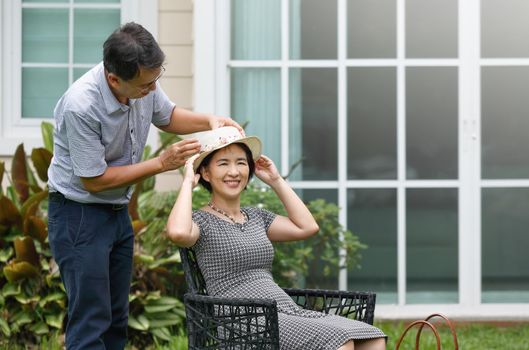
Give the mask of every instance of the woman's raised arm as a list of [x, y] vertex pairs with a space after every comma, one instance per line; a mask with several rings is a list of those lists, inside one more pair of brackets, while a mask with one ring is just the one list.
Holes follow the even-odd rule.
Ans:
[[195, 174], [193, 170], [193, 162], [197, 155], [191, 157], [186, 161], [184, 173], [184, 178], [177, 198], [168, 218], [166, 229], [167, 235], [173, 242], [182, 247], [190, 247], [195, 244], [199, 237], [199, 228], [192, 220], [192, 192], [194, 187], [198, 184], [199, 174]]

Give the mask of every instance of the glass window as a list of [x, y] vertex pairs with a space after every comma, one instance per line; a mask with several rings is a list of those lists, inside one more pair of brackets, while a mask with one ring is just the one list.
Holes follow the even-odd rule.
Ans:
[[22, 115], [26, 118], [42, 118], [44, 110], [52, 113], [59, 98], [68, 88], [68, 70], [65, 68], [29, 68], [22, 68]]
[[359, 268], [348, 272], [348, 290], [371, 290], [377, 293], [377, 302], [385, 304], [397, 302], [397, 198], [395, 189], [350, 189], [347, 193], [347, 228], [360, 238], [360, 242], [367, 245], [367, 249], [361, 251], [362, 257]]
[[395, 58], [397, 49], [396, 44], [397, 19], [396, 10], [396, 0], [349, 0], [347, 3], [347, 29], [348, 51], [348, 57], [353, 59], [370, 58]]
[[408, 189], [406, 193], [406, 243], [407, 291], [406, 304], [437, 303], [458, 303], [458, 190], [445, 188], [439, 189], [430, 189]]
[[295, 169], [291, 176], [291, 180], [337, 180], [337, 70], [333, 68], [290, 68], [289, 105], [289, 166], [300, 162], [299, 166]]
[[347, 132], [347, 170], [349, 179], [395, 179], [397, 175], [397, 134], [396, 69], [392, 67], [352, 67], [348, 69]]
[[76, 9], [74, 13], [74, 36], [73, 40], [74, 44], [74, 63], [86, 63], [91, 64], [99, 62], [103, 59], [103, 54], [102, 49], [104, 41], [120, 24], [120, 10], [108, 10], [104, 11], [95, 9]]
[[406, 0], [406, 57], [411, 58], [456, 58], [458, 55], [458, 0]]
[[506, 57], [529, 57], [529, 21], [527, 21], [527, 15], [529, 12], [529, 2], [525, 0], [481, 0], [481, 53], [483, 58]]
[[281, 25], [280, 0], [231, 0], [231, 13], [232, 17], [231, 24], [231, 57], [235, 60], [263, 60], [280, 59], [281, 55]]
[[529, 303], [529, 257], [526, 250], [529, 245], [529, 236], [526, 231], [529, 224], [529, 188], [484, 188], [482, 192], [482, 255], [481, 259], [482, 271], [482, 303]]
[[[290, 0], [290, 59], [337, 59], [337, 0]], [[316, 23], [325, 23], [325, 25], [316, 25]]]
[[[52, 118], [53, 110], [60, 97], [72, 82], [90, 68], [102, 60], [102, 44], [111, 32], [119, 26], [121, 18], [121, 2], [117, 0], [52, 1], [26, 0], [21, 4], [27, 6], [22, 8], [22, 75], [21, 101], [22, 118]], [[82, 8], [77, 7], [77, 3], [82, 3]]]
[[23, 62], [39, 63], [68, 63], [68, 9], [44, 9], [26, 8], [22, 10], [22, 58]]
[[279, 69], [269, 68], [232, 68], [231, 73], [231, 116], [242, 125], [246, 125], [245, 131], [249, 135], [256, 135], [260, 137], [263, 142], [263, 153], [271, 158], [279, 168], [281, 161], [281, 145], [280, 141], [281, 130], [280, 107], [281, 109], [280, 80], [280, 73]]
[[406, 158], [407, 162], [406, 173], [408, 179], [458, 179], [458, 73], [456, 67], [409, 67], [406, 71]]
[[526, 134], [529, 129], [529, 119], [526, 114], [529, 109], [529, 100], [526, 93], [529, 86], [529, 67], [518, 66], [514, 67], [482, 67], [482, 95], [481, 99], [482, 123], [482, 178], [489, 179], [529, 178], [529, 152], [523, 151], [529, 149], [529, 139]]

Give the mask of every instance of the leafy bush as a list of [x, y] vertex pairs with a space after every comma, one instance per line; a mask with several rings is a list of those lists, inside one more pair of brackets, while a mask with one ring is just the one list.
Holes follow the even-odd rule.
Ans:
[[[0, 188], [0, 265], [3, 273], [0, 277], [0, 305], [1, 309], [0, 326], [1, 333], [0, 344], [8, 348], [13, 344], [36, 344], [61, 330], [66, 308], [66, 298], [57, 268], [53, 261], [47, 239], [46, 210], [47, 189], [41, 187], [27, 161], [22, 143], [17, 149], [13, 158], [9, 185], [5, 192]], [[47, 148], [37, 148], [32, 151], [31, 159], [39, 179], [43, 182], [47, 182], [47, 172], [52, 156], [49, 140], [51, 136], [49, 128], [43, 126], [43, 134]], [[0, 163], [0, 183], [4, 175], [9, 176], [5, 171], [4, 163]]]
[[[337, 276], [340, 268], [354, 269], [359, 267], [361, 256], [361, 250], [366, 248], [355, 235], [341, 226], [338, 219], [339, 209], [336, 205], [320, 199], [309, 202], [307, 206], [315, 218], [321, 230], [315, 236], [303, 241], [274, 243], [275, 255], [273, 266], [273, 275], [276, 282], [283, 287], [297, 287], [320, 288], [323, 280], [337, 281]], [[270, 188], [262, 186], [259, 182], [253, 181], [248, 186], [241, 199], [241, 206], [255, 206], [266, 209], [277, 214], [286, 215], [286, 212], [281, 202]], [[193, 208], [197, 209], [206, 205], [209, 199], [209, 192], [198, 186], [193, 193]], [[339, 253], [342, 248], [347, 256], [341, 259]]]

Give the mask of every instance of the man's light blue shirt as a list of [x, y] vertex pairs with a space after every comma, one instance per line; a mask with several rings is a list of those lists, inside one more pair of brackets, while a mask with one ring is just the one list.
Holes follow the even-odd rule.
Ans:
[[48, 171], [48, 184], [50, 192], [61, 192], [66, 198], [83, 203], [102, 203], [127, 204], [131, 195], [130, 185], [96, 193], [91, 193], [85, 190], [81, 182], [80, 177], [95, 177], [103, 174], [108, 167], [128, 165], [138, 163], [141, 159], [151, 123], [157, 126], [168, 126], [174, 106], [157, 82], [157, 88], [141, 99], [129, 99], [129, 105], [121, 104], [112, 93], [106, 80], [103, 64], [100, 63], [85, 74], [71, 86], [58, 102], [54, 112], [55, 123], [54, 140], [54, 155]]

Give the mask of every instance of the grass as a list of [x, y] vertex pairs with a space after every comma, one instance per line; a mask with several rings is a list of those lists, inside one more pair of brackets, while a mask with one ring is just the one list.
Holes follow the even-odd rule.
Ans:
[[[459, 345], [459, 349], [466, 350], [529, 350], [529, 323], [504, 323], [500, 324], [484, 323], [455, 323]], [[32, 350], [36, 349], [57, 350], [64, 349], [61, 345], [63, 338], [57, 334], [53, 334], [48, 337], [43, 337], [38, 346], [31, 346], [18, 344], [0, 336], [0, 349], [19, 350]], [[388, 336], [388, 350], [394, 350], [399, 337], [410, 322], [375, 322], [376, 326], [383, 330]], [[169, 343], [154, 345], [145, 350], [182, 350], [187, 349], [187, 340], [185, 335], [174, 335]], [[441, 349], [446, 350], [454, 349], [452, 338], [448, 328], [443, 324], [436, 323], [441, 339]], [[421, 337], [420, 350], [436, 350], [436, 342], [432, 332], [425, 327]], [[415, 350], [415, 339], [417, 328], [413, 328], [409, 331], [399, 350]], [[129, 345], [126, 350], [137, 350], [137, 348]]]
[[[459, 349], [466, 350], [525, 350], [529, 349], [529, 323], [505, 323], [501, 324], [483, 323], [455, 323], [455, 327], [459, 345]], [[375, 325], [384, 331], [388, 336], [388, 350], [393, 350], [400, 336], [410, 322], [375, 322]], [[440, 335], [441, 341], [441, 349], [445, 350], [450, 349], [455, 349], [450, 331], [445, 324], [435, 323]], [[433, 332], [429, 331], [425, 327], [421, 335], [420, 350], [437, 350], [436, 341]], [[415, 339], [418, 327], [415, 328], [411, 329], [406, 336], [401, 345], [400, 350], [415, 350]]]

